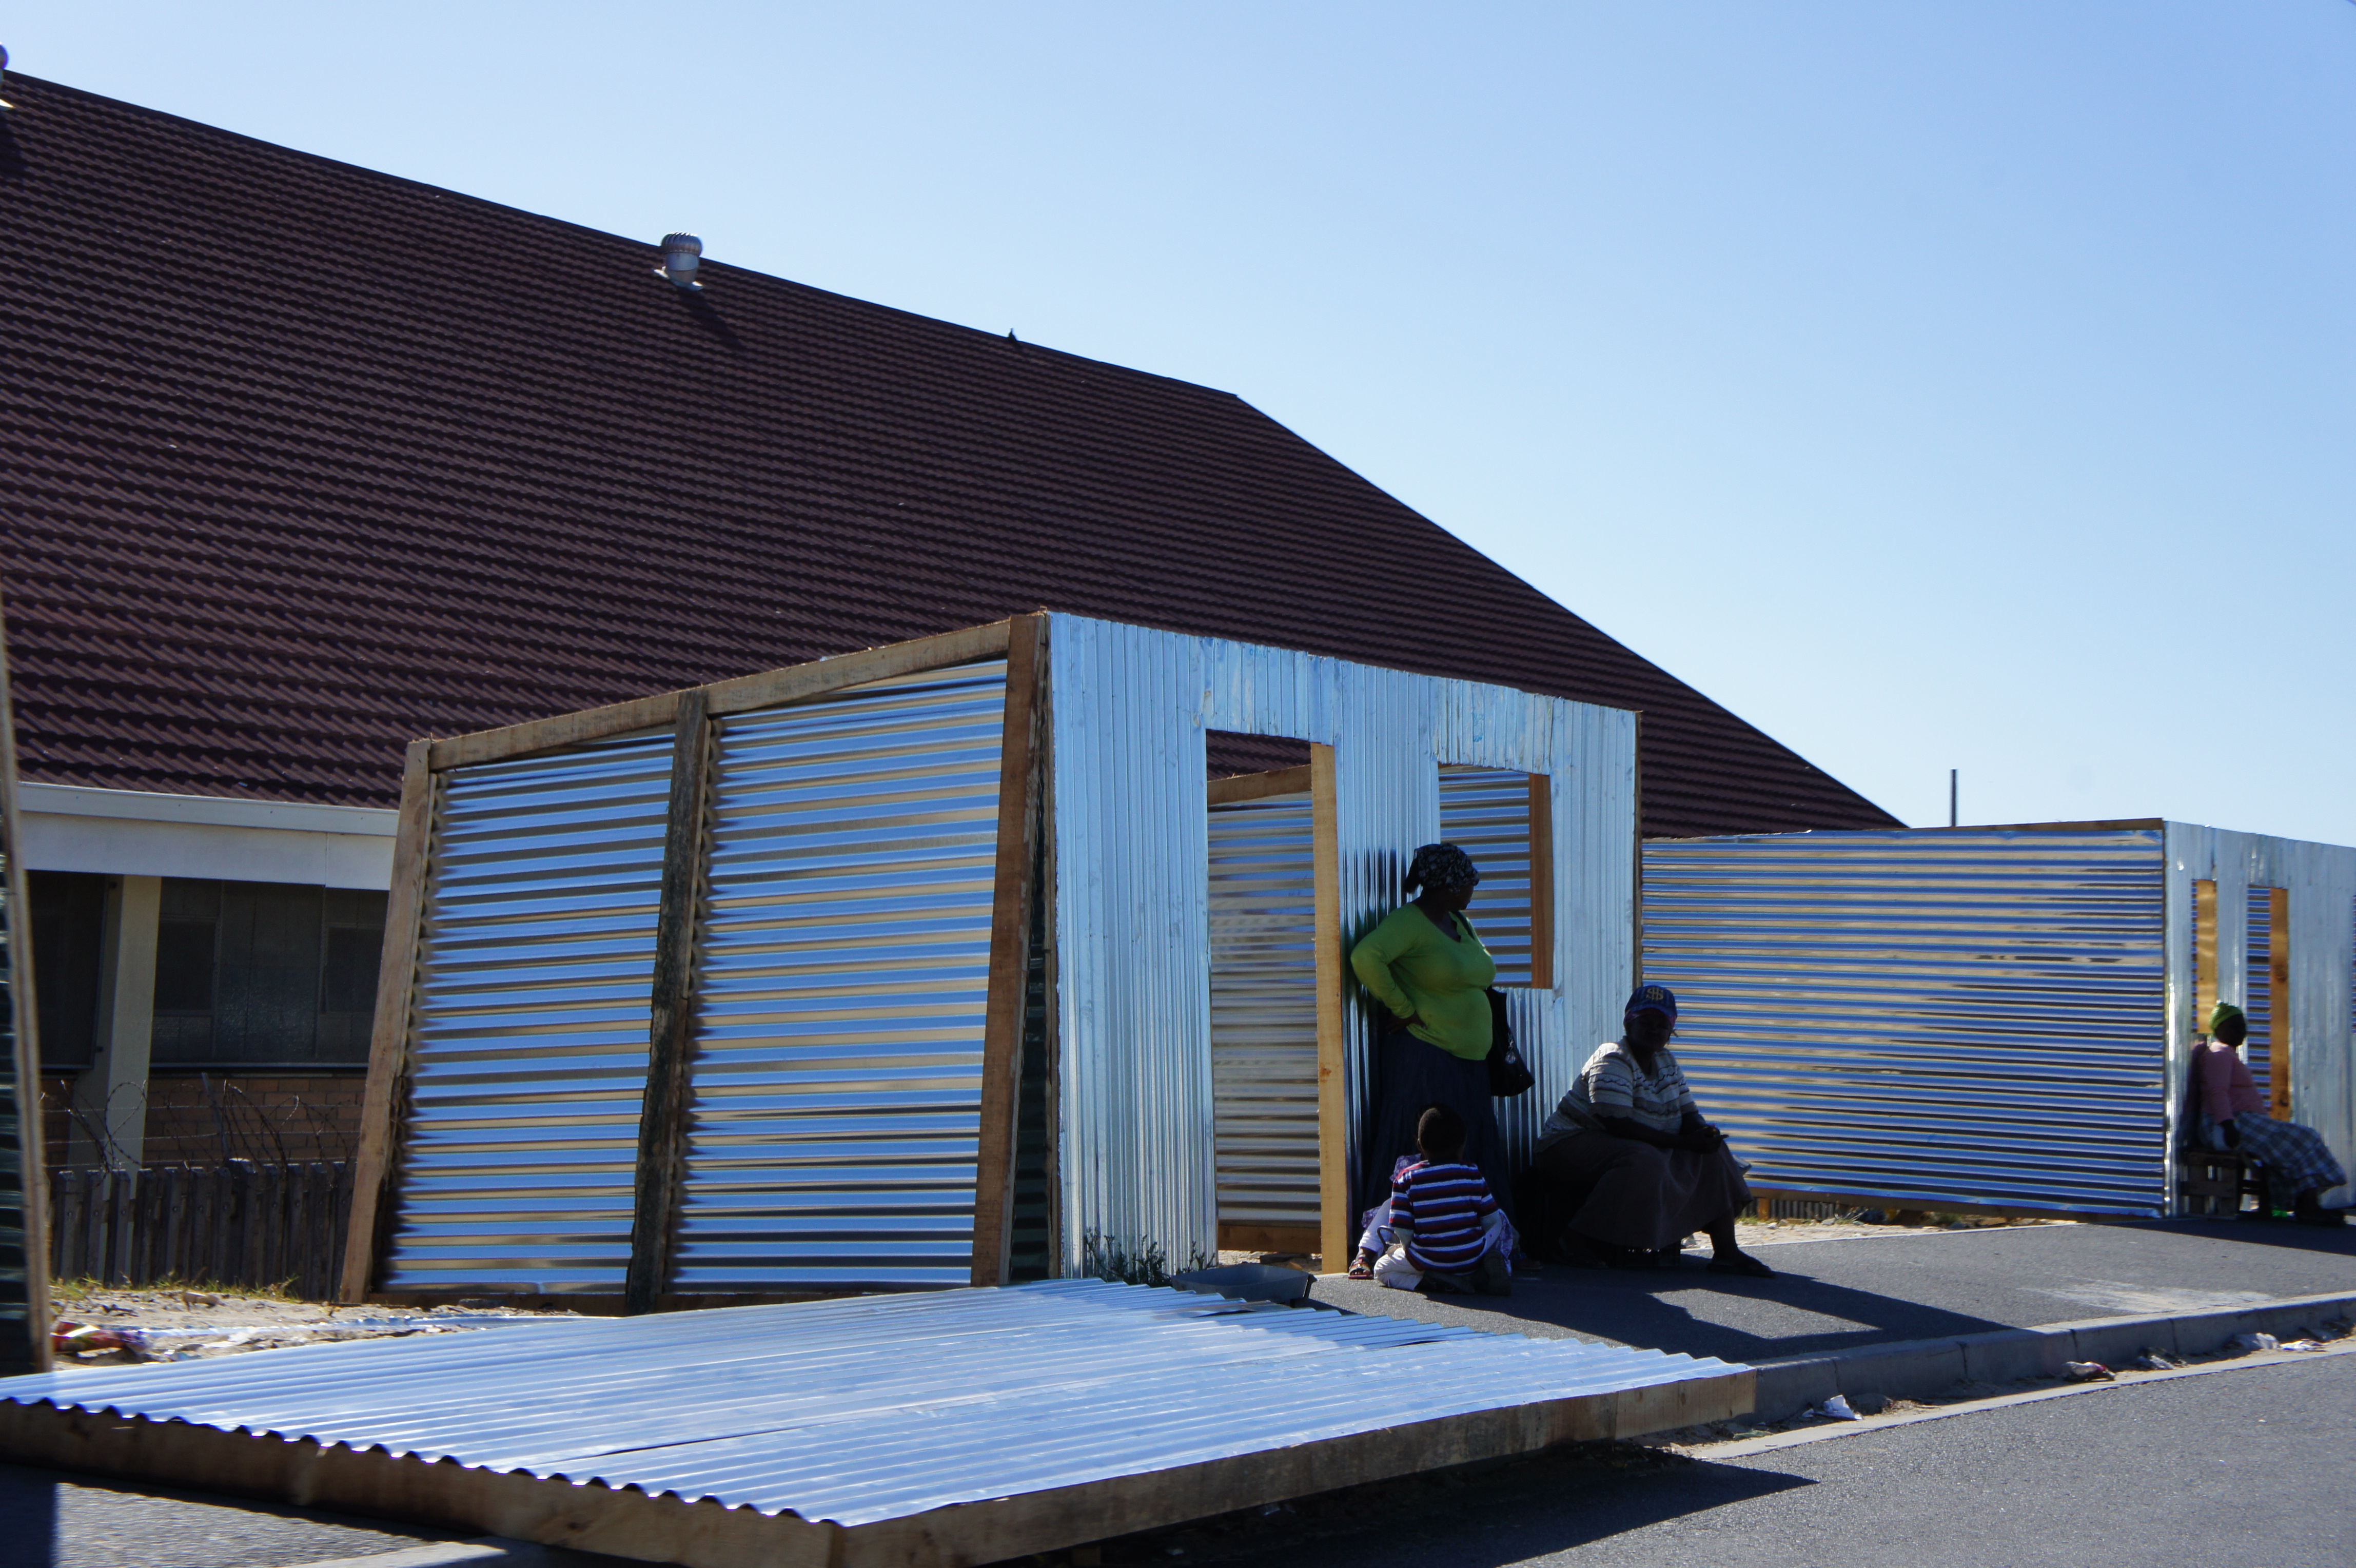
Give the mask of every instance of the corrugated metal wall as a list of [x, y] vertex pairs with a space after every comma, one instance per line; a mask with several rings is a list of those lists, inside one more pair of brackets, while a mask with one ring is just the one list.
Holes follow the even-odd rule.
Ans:
[[1531, 983], [1532, 899], [1529, 773], [1451, 765], [1440, 768], [1440, 835], [1466, 851], [1482, 873], [1474, 907], [1467, 911], [1496, 964], [1498, 987], [1526, 987]]
[[2259, 1092], [2271, 1098], [2275, 1060], [2276, 1015], [2271, 961], [2273, 957], [2272, 908], [2274, 889], [2255, 885], [2248, 889], [2244, 902], [2245, 912], [2245, 1014], [2249, 1032], [2242, 1053]]
[[[2356, 954], [2356, 849], [2169, 822], [2166, 827], [2169, 935], [2169, 1038], [2176, 1092], [2170, 1099], [2171, 1119], [2188, 1112], [2178, 1100], [2193, 1036], [2206, 1032], [2206, 1018], [2195, 1018], [2191, 885], [2197, 880], [2215, 880], [2219, 912], [2217, 996], [2247, 1006], [2254, 962], [2250, 936], [2265, 929], [2265, 920], [2233, 919], [2233, 912], [2255, 907], [2252, 888], [2283, 888], [2288, 897], [2288, 983], [2283, 994], [2274, 999], [2276, 1066], [2287, 1044], [2292, 1118], [2320, 1132], [2344, 1167], [2356, 1170], [2356, 1033], [2350, 1028], [2356, 993], [2351, 954]], [[2349, 1203], [2352, 1189], [2344, 1187], [2324, 1196], [2326, 1203]]]
[[[31, 1218], [28, 1197], [38, 1174], [38, 1080], [34, 1071], [35, 1053], [19, 1036], [19, 1012], [27, 994], [20, 961], [23, 947], [17, 930], [27, 913], [17, 907], [16, 894], [24, 886], [22, 874], [11, 875], [14, 843], [0, 842], [0, 1376], [33, 1371], [41, 1364], [37, 1343], [46, 1329], [36, 1318], [35, 1269], [43, 1266], [48, 1251], [40, 1238], [28, 1235]], [[14, 779], [0, 777], [0, 790], [14, 790]], [[5, 699], [0, 697], [0, 718], [5, 718]]]
[[626, 1266], [640, 1113], [649, 1046], [649, 992], [673, 740], [665, 734], [626, 736], [559, 753], [455, 769], [444, 776], [434, 829], [412, 1028], [412, 1091], [401, 1157], [399, 1215], [385, 1289], [441, 1290], [491, 1285], [551, 1292], [618, 1290]]
[[1209, 816], [1210, 1009], [1218, 1222], [1222, 1225], [1316, 1230], [1320, 1220], [1315, 890], [1311, 797], [1302, 792], [1215, 807]]
[[[1556, 988], [1507, 993], [1539, 1084], [1498, 1110], [1509, 1149], [1526, 1158], [1538, 1123], [1621, 1005], [1633, 974], [1635, 714], [1470, 682], [1440, 680], [1293, 652], [1055, 615], [1051, 633], [1063, 1266], [1076, 1269], [1085, 1235], [1158, 1242], [1174, 1258], [1214, 1248], [1216, 1208], [1210, 1051], [1205, 729], [1283, 736], [1334, 746], [1341, 926], [1353, 940], [1400, 902], [1400, 876], [1415, 846], [1440, 838], [1440, 763], [1549, 774], [1554, 809]], [[1366, 1002], [1352, 985], [1345, 1004], [1351, 1169], [1366, 1113]]]
[[1006, 671], [1002, 661], [866, 686], [838, 699], [720, 720], [707, 897], [700, 936], [691, 1125], [675, 1287], [683, 1292], [747, 1291], [851, 1283], [961, 1284], [969, 1277]]
[[2161, 833], [2150, 830], [2093, 832], [1969, 831], [1819, 833], [1650, 843], [1644, 850], [1644, 974], [1677, 991], [1682, 1006], [1676, 1050], [1707, 1116], [1727, 1128], [1762, 1188], [1880, 1197], [1914, 1207], [1949, 1203], [2129, 1214], [2165, 1213], [2173, 1198], [2166, 1105], [2169, 1079]]

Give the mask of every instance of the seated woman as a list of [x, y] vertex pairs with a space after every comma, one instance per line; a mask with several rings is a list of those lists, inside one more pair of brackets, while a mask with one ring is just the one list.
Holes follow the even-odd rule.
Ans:
[[1774, 1271], [1739, 1250], [1734, 1219], [1751, 1194], [1722, 1133], [1703, 1120], [1668, 1046], [1676, 1015], [1676, 999], [1665, 986], [1639, 986], [1624, 1008], [1622, 1037], [1598, 1047], [1543, 1126], [1535, 1163], [1540, 1172], [1575, 1189], [1590, 1190], [1557, 1242], [1577, 1264], [1595, 1266], [1616, 1261], [1646, 1267], [1692, 1231], [1705, 1231], [1713, 1242], [1712, 1272], [1771, 1278]]
[[2237, 1147], [2260, 1163], [2272, 1207], [2289, 1208], [2300, 1222], [2333, 1226], [2341, 1224], [2344, 1211], [2321, 1208], [2319, 1194], [2346, 1183], [2348, 1177], [2319, 1133], [2305, 1125], [2274, 1120], [2238, 1050], [2247, 1037], [2247, 1017], [2240, 1007], [2219, 1003], [2210, 1021], [2211, 1042], [2197, 1048], [2203, 1134], [2211, 1146]]

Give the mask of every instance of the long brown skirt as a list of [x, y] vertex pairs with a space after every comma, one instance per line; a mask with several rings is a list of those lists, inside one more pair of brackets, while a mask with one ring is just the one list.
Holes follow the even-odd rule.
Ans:
[[1647, 1250], [1663, 1248], [1732, 1217], [1751, 1197], [1731, 1151], [1664, 1150], [1646, 1144], [1598, 1133], [1576, 1134], [1543, 1150], [1535, 1161], [1541, 1172], [1574, 1188], [1592, 1188], [1566, 1228], [1589, 1240], [1615, 1247]]

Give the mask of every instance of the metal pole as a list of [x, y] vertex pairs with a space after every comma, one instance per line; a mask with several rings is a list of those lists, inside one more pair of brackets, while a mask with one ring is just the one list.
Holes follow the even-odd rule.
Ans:
[[1950, 780], [1950, 828], [1959, 826], [1959, 769], [1951, 768]]

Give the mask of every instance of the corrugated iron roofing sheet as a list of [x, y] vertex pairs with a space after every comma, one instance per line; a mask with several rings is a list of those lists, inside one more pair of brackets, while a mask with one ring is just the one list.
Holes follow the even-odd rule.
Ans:
[[1721, 1375], [1740, 1369], [1715, 1360], [1564, 1339], [1546, 1340], [1320, 1310], [1252, 1309], [1218, 1297], [1086, 1281], [615, 1319], [562, 1320], [486, 1334], [351, 1343], [198, 1362], [0, 1380], [0, 1398], [189, 1423], [678, 1497], [853, 1526], [980, 1500], [1256, 1453], [1413, 1422]]
[[[0, 542], [27, 777], [125, 789], [391, 805], [408, 737], [472, 731], [1049, 607], [1644, 710], [1646, 831], [1657, 833], [1890, 826], [1887, 814], [1232, 395], [924, 318], [706, 260], [693, 296], [652, 275], [653, 241], [610, 236], [11, 73], [0, 313]], [[300, 258], [258, 279], [253, 256]]]

